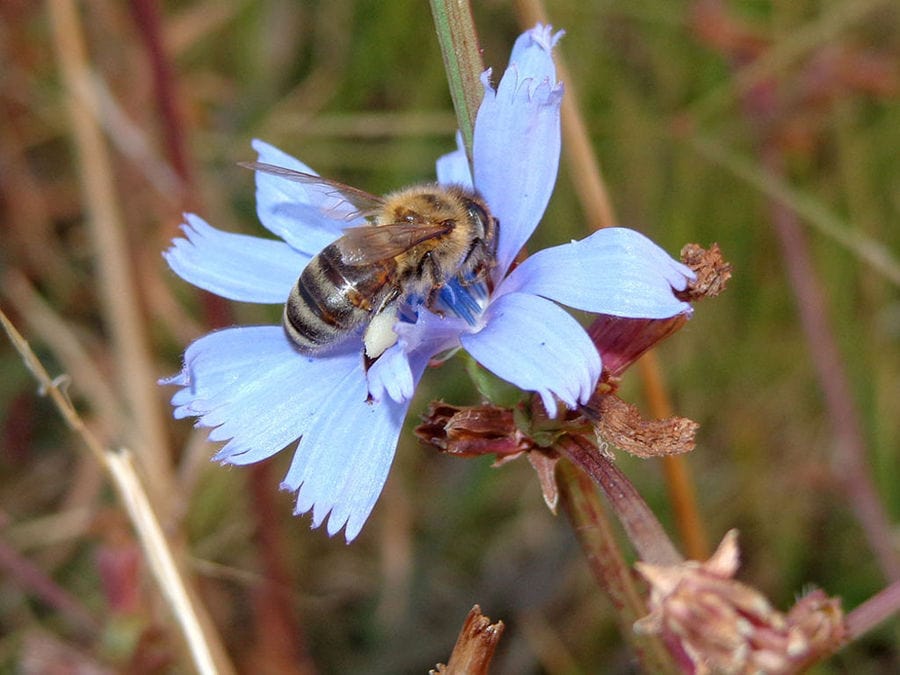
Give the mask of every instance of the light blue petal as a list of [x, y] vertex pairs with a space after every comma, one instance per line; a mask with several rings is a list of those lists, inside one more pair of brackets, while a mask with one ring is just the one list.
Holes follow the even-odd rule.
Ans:
[[398, 438], [409, 403], [397, 403], [388, 399], [378, 402], [367, 402], [365, 376], [359, 359], [353, 372], [337, 387], [330, 387], [321, 407], [321, 413], [302, 439], [281, 488], [297, 492], [296, 515], [313, 510], [312, 527], [318, 527], [328, 518], [327, 531], [331, 536], [345, 526], [345, 538], [349, 543], [357, 536], [382, 490], [394, 455]]
[[298, 492], [297, 514], [313, 510], [313, 526], [319, 526], [330, 512], [327, 531], [332, 535], [346, 525], [345, 535], [348, 541], [356, 537], [379, 496], [386, 478], [408, 404], [367, 403], [366, 381], [362, 369], [361, 344], [357, 341], [336, 354], [314, 359], [298, 354], [278, 326], [232, 328], [212, 333], [194, 342], [186, 352], [183, 372], [160, 383], [183, 386], [172, 399], [176, 417], [197, 416], [199, 426], [215, 427], [210, 434], [210, 440], [230, 440], [213, 459], [232, 464], [247, 464], [265, 459], [300, 438], [290, 470], [281, 487]]
[[473, 184], [469, 163], [464, 148], [461, 134], [457, 131], [456, 138], [457, 150], [442, 156], [436, 161], [436, 172], [438, 183], [442, 185], [460, 185], [472, 190]]
[[562, 85], [557, 84], [551, 53], [552, 47], [559, 35], [553, 36], [551, 29], [540, 25], [519, 37], [514, 48], [510, 63], [495, 93], [488, 81], [489, 72], [481, 76], [485, 87], [485, 95], [477, 115], [473, 143], [474, 182], [500, 224], [496, 278], [502, 276], [517, 253], [531, 235], [541, 218], [551, 195], [556, 178], [560, 151], [560, 106], [562, 98]]
[[332, 389], [341, 387], [360, 362], [359, 346], [329, 357], [316, 359], [300, 355], [286, 337], [281, 326], [233, 327], [211, 333], [191, 344], [185, 354], [185, 366], [180, 374], [161, 383], [183, 386], [172, 398], [176, 418], [197, 416], [197, 426], [212, 427], [210, 441], [229, 441], [215, 456], [216, 460], [233, 464], [249, 464], [269, 457], [300, 437], [321, 415], [324, 400]]
[[[261, 171], [256, 171], [256, 196], [258, 217], [265, 227], [282, 238], [295, 249], [310, 256], [314, 255], [341, 235], [342, 229], [364, 223], [363, 219], [349, 216], [356, 210], [339, 196], [333, 188], [298, 182]], [[260, 140], [254, 140], [252, 144], [258, 155], [258, 161], [293, 170], [316, 175], [312, 169], [297, 159]]]
[[400, 322], [394, 327], [399, 337], [398, 342], [383, 353], [369, 369], [367, 375], [369, 391], [374, 400], [380, 400], [386, 395], [396, 402], [401, 403], [412, 398], [416, 387], [428, 363], [433, 356], [448, 349], [459, 346], [459, 335], [468, 325], [452, 317], [441, 317], [422, 309], [416, 324]]
[[415, 390], [415, 384], [408, 356], [401, 345], [398, 342], [384, 352], [369, 369], [366, 375], [368, 382], [369, 392], [375, 401], [380, 401], [386, 393], [389, 398], [397, 402], [401, 402], [411, 399]]
[[522, 73], [526, 73], [536, 81], [542, 81], [549, 78], [554, 84], [556, 81], [556, 70], [552, 59], [548, 59], [547, 56], [566, 32], [561, 30], [554, 33], [552, 26], [537, 23], [534, 28], [527, 31], [517, 38], [510, 56], [510, 63], [516, 63]]
[[690, 304], [677, 299], [671, 289], [683, 290], [694, 275], [690, 269], [673, 259], [662, 249], [642, 234], [626, 228], [610, 228], [601, 230], [582, 240], [538, 251], [530, 256], [503, 281], [498, 293], [517, 292], [533, 293], [581, 310], [624, 317], [659, 319], [691, 311]]
[[554, 394], [573, 409], [579, 401], [585, 403], [594, 390], [601, 372], [600, 356], [583, 328], [564, 310], [550, 301], [537, 296], [520, 293], [511, 293], [495, 299], [488, 308], [486, 315], [487, 324], [480, 332], [461, 336], [462, 345], [478, 362], [498, 376], [525, 390], [534, 391], [539, 394], [549, 414], [555, 417], [557, 410]]
[[290, 291], [309, 259], [283, 242], [221, 231], [212, 227], [196, 215], [186, 214], [186, 223], [181, 226], [186, 238], [174, 238], [171, 246], [163, 255], [172, 270], [183, 279], [203, 289], [229, 299], [247, 302], [284, 304]]

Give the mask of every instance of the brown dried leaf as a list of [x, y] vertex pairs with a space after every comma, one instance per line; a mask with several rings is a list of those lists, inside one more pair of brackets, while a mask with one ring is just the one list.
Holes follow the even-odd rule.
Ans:
[[560, 458], [554, 455], [550, 455], [540, 451], [533, 451], [526, 454], [529, 462], [537, 473], [544, 500], [547, 506], [554, 515], [556, 515], [559, 498], [559, 491], [555, 476], [555, 467]]
[[691, 451], [695, 444], [695, 435], [699, 425], [690, 419], [678, 417], [672, 417], [660, 420], [644, 420], [637, 408], [613, 395], [606, 395], [591, 401], [588, 407], [596, 432], [602, 439], [635, 456], [646, 458], [685, 453]]

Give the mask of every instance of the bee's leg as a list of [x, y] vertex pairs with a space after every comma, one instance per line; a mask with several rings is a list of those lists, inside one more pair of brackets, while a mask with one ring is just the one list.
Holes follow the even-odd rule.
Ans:
[[446, 315], [446, 312], [437, 306], [437, 302], [440, 294], [444, 287], [444, 284], [432, 286], [432, 287], [425, 301], [425, 306], [433, 313], [442, 318]]
[[445, 280], [431, 250], [424, 253], [417, 266], [416, 273], [417, 281], [421, 284], [426, 287], [432, 288], [436, 286], [443, 286]]
[[468, 286], [482, 282], [489, 278], [489, 272], [496, 264], [496, 258], [485, 239], [477, 238], [473, 241], [466, 259], [460, 269], [458, 276], [461, 285]]
[[418, 266], [418, 274], [419, 280], [428, 290], [424, 303], [429, 310], [440, 316], [445, 316], [442, 311], [434, 308], [437, 299], [446, 282], [441, 270], [430, 251], [424, 254]]

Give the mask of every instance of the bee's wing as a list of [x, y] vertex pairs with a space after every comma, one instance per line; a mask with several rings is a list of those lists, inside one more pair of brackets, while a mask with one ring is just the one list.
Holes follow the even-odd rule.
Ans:
[[341, 252], [343, 262], [352, 265], [362, 265], [388, 259], [402, 254], [421, 243], [448, 233], [453, 228], [449, 225], [439, 223], [416, 225], [403, 222], [346, 228], [342, 237], [335, 242]]
[[259, 171], [297, 182], [315, 186], [320, 186], [331, 189], [326, 194], [338, 196], [357, 209], [344, 217], [350, 219], [360, 216], [369, 216], [385, 203], [382, 197], [376, 196], [354, 187], [333, 180], [271, 164], [259, 162], [238, 162], [239, 165], [255, 171]]

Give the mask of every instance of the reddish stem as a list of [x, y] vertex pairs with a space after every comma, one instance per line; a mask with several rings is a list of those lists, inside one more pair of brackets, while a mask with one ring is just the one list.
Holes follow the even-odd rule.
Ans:
[[644, 562], [660, 565], [677, 565], [683, 560], [653, 513], [630, 481], [612, 461], [586, 440], [570, 436], [562, 439], [557, 446], [557, 450], [589, 475], [602, 489], [631, 542]]
[[100, 630], [98, 622], [81, 603], [78, 599], [70, 594], [31, 562], [5, 542], [0, 539], [0, 567], [27, 592], [33, 594], [58, 611], [78, 630], [82, 632], [96, 633]]
[[[900, 561], [893, 547], [892, 527], [878, 495], [866, 465], [866, 446], [861, 422], [848, 379], [829, 319], [825, 293], [815, 271], [805, 233], [794, 210], [781, 201], [773, 200], [770, 205], [772, 222], [781, 247], [785, 269], [797, 302], [801, 323], [806, 336], [834, 434], [832, 469], [861, 525], [883, 573], [890, 582], [900, 580]], [[761, 152], [764, 168], [780, 180], [785, 178], [784, 160], [779, 149], [768, 143]]]
[[[674, 666], [672, 657], [661, 639], [653, 635], [640, 635], [634, 631], [634, 622], [647, 614], [647, 609], [638, 589], [633, 575], [619, 547], [610, 522], [592, 481], [584, 472], [569, 462], [562, 461], [556, 466], [562, 505], [584, 552], [590, 569], [598, 585], [608, 596], [616, 610], [615, 614], [623, 636], [634, 649], [645, 672], [674, 673], [679, 670]], [[579, 453], [573, 448], [573, 454]]]
[[845, 622], [848, 634], [848, 641], [853, 640], [888, 619], [900, 613], [900, 581], [896, 581], [846, 615]]
[[189, 201], [194, 181], [187, 155], [184, 129], [178, 103], [174, 70], [164, 50], [160, 14], [157, 0], [131, 0], [131, 6], [139, 32], [147, 52], [153, 77], [155, 97], [163, 127], [163, 136], [169, 158], [175, 171], [181, 179], [185, 187], [184, 195]]

